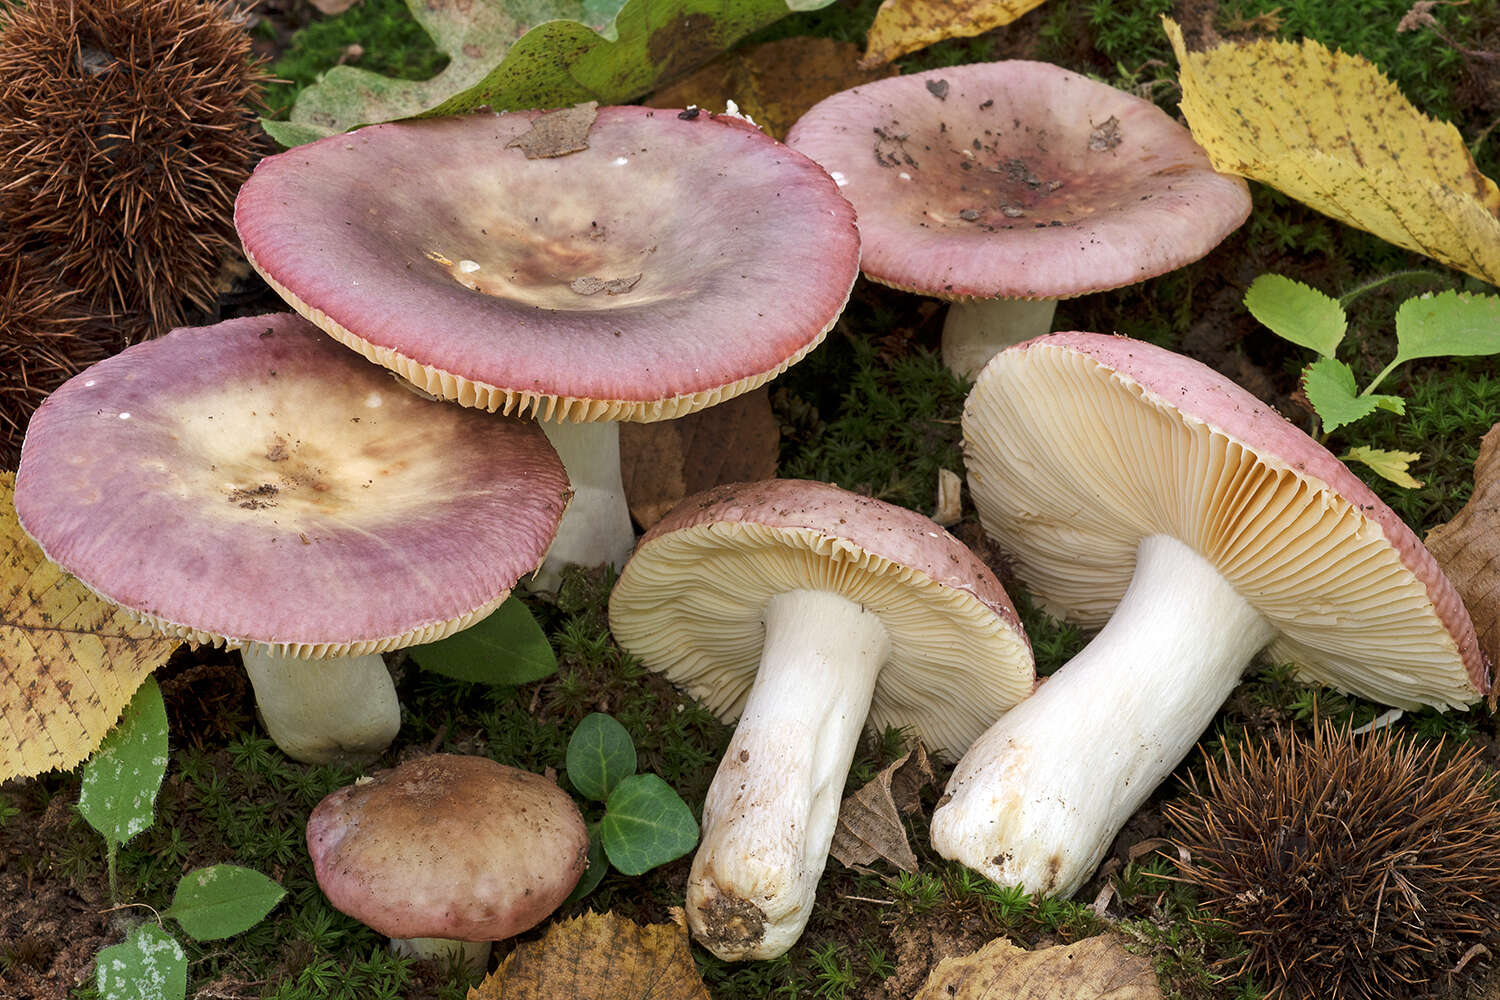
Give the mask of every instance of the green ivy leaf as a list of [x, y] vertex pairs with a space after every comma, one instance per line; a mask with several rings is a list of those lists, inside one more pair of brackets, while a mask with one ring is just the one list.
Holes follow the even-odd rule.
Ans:
[[254, 870], [230, 864], [219, 864], [189, 871], [179, 881], [171, 905], [162, 916], [175, 919], [190, 936], [199, 941], [215, 940], [240, 934], [259, 923], [285, 895], [285, 891], [277, 882]]
[[1406, 488], [1420, 488], [1423, 483], [1410, 475], [1409, 471], [1410, 464], [1420, 458], [1420, 453], [1399, 451], [1389, 451], [1363, 446], [1350, 448], [1341, 458], [1345, 461], [1357, 461], [1369, 467], [1384, 479]]
[[607, 800], [605, 815], [600, 825], [601, 838], [606, 853], [613, 866], [626, 875], [634, 876], [681, 857], [694, 847], [698, 839], [699, 829], [691, 811], [678, 794], [656, 774], [642, 774], [623, 779]]
[[1419, 358], [1453, 356], [1479, 356], [1500, 353], [1500, 296], [1474, 295], [1450, 291], [1407, 299], [1397, 310], [1395, 322], [1398, 346], [1394, 365]]
[[494, 612], [475, 625], [436, 642], [409, 647], [409, 655], [422, 668], [464, 681], [497, 685], [517, 685], [548, 677], [556, 671], [556, 657], [546, 635], [524, 602], [513, 596]]
[[607, 873], [609, 865], [603, 846], [599, 826], [596, 822], [588, 825], [589, 838], [588, 849], [588, 865], [584, 873], [562, 905], [563, 907], [582, 899], [595, 889]]
[[154, 679], [148, 677], [126, 707], [118, 724], [106, 736], [97, 752], [84, 766], [78, 807], [85, 820], [104, 837], [111, 849], [121, 846], [153, 824], [155, 799], [164, 776], [168, 758], [168, 722], [162, 696]]
[[575, 788], [586, 797], [601, 802], [606, 801], [622, 781], [636, 772], [637, 754], [631, 737], [623, 725], [607, 714], [593, 712], [582, 720], [571, 737], [566, 752], [566, 763], [568, 778]]
[[1325, 358], [1332, 358], [1347, 329], [1347, 316], [1337, 300], [1311, 287], [1279, 274], [1264, 274], [1257, 277], [1248, 288], [1243, 302], [1256, 319], [1283, 339], [1316, 352]]
[[1354, 422], [1381, 408], [1400, 413], [1404, 412], [1404, 401], [1401, 397], [1377, 394], [1360, 395], [1356, 391], [1355, 377], [1348, 365], [1331, 358], [1321, 358], [1304, 368], [1302, 384], [1304, 391], [1323, 423], [1325, 430], [1330, 431]]
[[667, 80], [690, 72], [754, 31], [792, 12], [826, 7], [833, 0], [627, 0], [475, 0], [471, 3], [430, 3], [425, 0], [407, 0], [414, 16], [451, 60], [442, 72], [428, 81], [401, 81], [349, 66], [333, 66], [318, 83], [299, 94], [288, 122], [261, 121], [275, 140], [290, 146], [365, 124], [415, 116], [459, 114], [485, 106], [498, 110], [556, 107], [592, 100], [605, 104], [625, 103]]
[[153, 921], [137, 926], [123, 943], [103, 949], [96, 958], [96, 988], [102, 1000], [182, 1000], [186, 995], [188, 960], [179, 942]]

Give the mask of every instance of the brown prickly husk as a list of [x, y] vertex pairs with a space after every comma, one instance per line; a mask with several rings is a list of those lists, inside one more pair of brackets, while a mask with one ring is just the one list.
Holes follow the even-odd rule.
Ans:
[[1246, 947], [1234, 974], [1247, 971], [1280, 998], [1405, 998], [1434, 991], [1476, 943], [1493, 946], [1500, 923], [1500, 801], [1475, 748], [1426, 744], [1384, 729], [1360, 736], [1323, 722], [1308, 739], [1287, 729], [1244, 749], [1236, 759], [1206, 761], [1206, 788], [1194, 781], [1188, 796], [1165, 807], [1175, 831], [1174, 845], [1188, 852], [1176, 878], [1197, 886], [1204, 911], [1233, 927]]

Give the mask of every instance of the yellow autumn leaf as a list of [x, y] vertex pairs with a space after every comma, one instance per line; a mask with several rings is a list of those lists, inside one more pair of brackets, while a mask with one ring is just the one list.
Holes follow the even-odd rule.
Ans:
[[883, 0], [868, 35], [865, 55], [859, 65], [868, 68], [886, 63], [900, 56], [950, 38], [969, 37], [1012, 22], [1039, 5], [1045, 0]]
[[1074, 942], [1031, 951], [1018, 947], [1005, 938], [996, 938], [971, 955], [941, 960], [922, 987], [912, 1000], [1000, 1000], [1004, 998], [1045, 998], [1049, 1000], [1161, 1000], [1162, 994], [1150, 957], [1127, 953], [1118, 938], [1107, 933]]
[[19, 525], [13, 504], [15, 473], [0, 472], [0, 780], [74, 767], [95, 751], [145, 678], [167, 660], [179, 641], [165, 638], [99, 598], [49, 560]]
[[640, 925], [611, 913], [591, 913], [553, 925], [540, 940], [520, 944], [488, 978], [468, 992], [468, 1000], [551, 1000], [560, 996], [592, 1000], [711, 1000], [689, 950], [686, 928], [676, 924]]
[[1200, 52], [1187, 52], [1178, 24], [1162, 19], [1180, 63], [1181, 108], [1197, 141], [1206, 149], [1216, 170], [1261, 181], [1325, 214], [1492, 283], [1500, 283], [1500, 187], [1479, 171], [1455, 127], [1420, 113], [1375, 66], [1358, 56], [1332, 51], [1313, 41], [1228, 43]]

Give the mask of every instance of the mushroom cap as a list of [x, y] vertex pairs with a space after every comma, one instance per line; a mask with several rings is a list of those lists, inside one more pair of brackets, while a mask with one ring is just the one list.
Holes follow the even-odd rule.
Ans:
[[869, 716], [872, 726], [911, 726], [929, 747], [957, 756], [1007, 709], [1032, 691], [1034, 673], [1031, 649], [1010, 600], [992, 572], [964, 545], [921, 514], [818, 482], [792, 479], [723, 485], [684, 500], [645, 534], [610, 596], [610, 627], [621, 644], [727, 721], [738, 717], [756, 676], [764, 636], [763, 611], [771, 596], [799, 588], [834, 592], [880, 615], [889, 635], [892, 654], [879, 673]]
[[1131, 580], [1138, 543], [1148, 535], [1168, 534], [1194, 549], [1279, 631], [1266, 653], [1273, 661], [1294, 664], [1304, 677], [1381, 702], [1404, 707], [1469, 705], [1490, 689], [1489, 672], [1461, 599], [1419, 540], [1371, 490], [1327, 450], [1246, 391], [1204, 365], [1150, 344], [1121, 337], [1072, 332], [1038, 338], [1003, 351], [983, 369], [965, 406], [963, 428], [971, 491], [984, 529], [1013, 557], [1015, 573], [1051, 612], [1093, 627], [1106, 621]]
[[171, 635], [234, 646], [264, 644], [275, 655], [315, 658], [376, 652], [440, 638], [489, 614], [545, 555], [570, 494], [562, 464], [537, 426], [421, 399], [293, 314], [284, 313], [177, 330], [96, 364], [64, 384], [37, 409], [24, 442], [14, 493], [19, 522], [53, 560], [103, 597]]
[[1251, 202], [1244, 179], [1216, 173], [1188, 130], [1151, 103], [1051, 64], [1016, 60], [958, 66], [879, 80], [832, 95], [811, 108], [792, 128], [786, 142], [827, 168], [856, 209], [863, 248], [862, 270], [872, 281], [943, 298], [1064, 298], [1129, 285], [1200, 259], [1248, 217]]
[[571, 421], [667, 419], [700, 409], [769, 381], [816, 346], [837, 318], [858, 274], [858, 235], [851, 208], [819, 166], [737, 118], [634, 107], [599, 108], [583, 151], [532, 160], [508, 144], [528, 130], [541, 112], [490, 113], [380, 124], [299, 147], [263, 160], [238, 195], [235, 219], [248, 259], [287, 302], [340, 341], [436, 396], [474, 407]]
[[544, 777], [476, 756], [438, 754], [421, 757], [334, 791], [314, 808], [307, 823], [307, 842], [317, 882], [334, 908], [393, 938], [432, 937], [473, 941], [500, 941], [537, 925], [564, 901], [587, 867], [588, 835], [584, 820], [570, 796]]

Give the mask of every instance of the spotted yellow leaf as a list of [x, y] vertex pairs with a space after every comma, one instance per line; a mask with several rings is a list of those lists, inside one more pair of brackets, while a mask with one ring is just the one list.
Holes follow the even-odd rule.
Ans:
[[1045, 0], [883, 0], [868, 35], [865, 55], [860, 64], [866, 68], [882, 65], [900, 56], [950, 38], [973, 36], [1012, 22], [1040, 4]]
[[178, 642], [161, 636], [99, 598], [49, 560], [19, 525], [13, 502], [15, 474], [0, 471], [0, 780], [74, 767], [95, 751], [145, 678], [166, 660]]
[[1330, 50], [1313, 41], [1228, 43], [1200, 52], [1188, 52], [1176, 22], [1163, 20], [1180, 64], [1181, 106], [1196, 139], [1207, 151], [1216, 170], [1259, 180], [1338, 220], [1495, 284], [1500, 282], [1500, 187], [1479, 171], [1455, 127], [1420, 113], [1378, 69], [1361, 57]]

